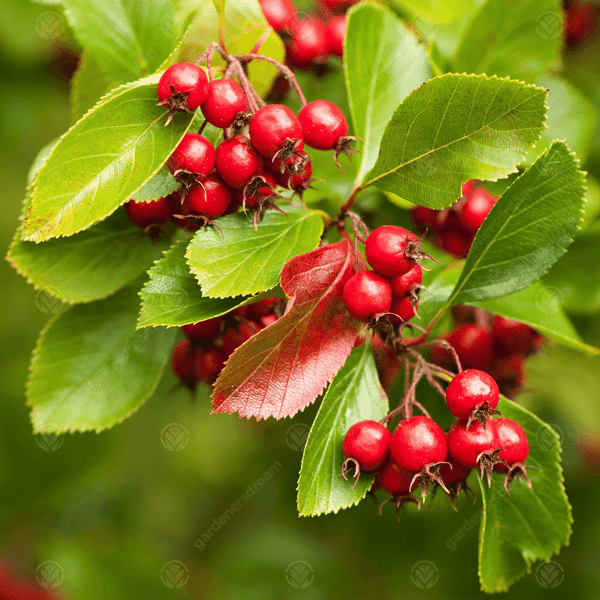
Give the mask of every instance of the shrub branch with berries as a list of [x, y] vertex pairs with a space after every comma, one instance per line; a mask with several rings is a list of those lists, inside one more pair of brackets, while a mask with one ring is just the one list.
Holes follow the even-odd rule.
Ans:
[[[7, 259], [37, 288], [65, 303], [42, 331], [33, 356], [27, 392], [34, 432], [70, 433], [110, 428], [134, 413], [153, 393], [166, 369], [178, 403], [195, 399], [198, 410], [211, 410], [256, 419], [293, 417], [318, 400], [320, 405], [305, 447], [298, 488], [299, 515], [335, 513], [371, 496], [380, 504], [421, 506], [444, 494], [460, 510], [466, 493], [482, 499], [485, 513], [480, 533], [480, 577], [485, 591], [501, 591], [528, 570], [533, 559], [548, 560], [570, 537], [571, 513], [562, 482], [559, 447], [536, 444], [539, 434], [556, 439], [551, 428], [517, 402], [526, 384], [526, 360], [550, 344], [562, 344], [593, 356], [600, 351], [583, 343], [559, 305], [548, 312], [541, 277], [561, 258], [581, 227], [586, 185], [577, 158], [564, 142], [545, 137], [548, 89], [535, 85], [518, 52], [513, 65], [500, 60], [483, 73], [479, 54], [463, 50], [467, 42], [476, 47], [486, 28], [467, 27], [453, 60], [438, 58], [417, 22], [407, 23], [385, 7], [369, 3], [321, 0], [317, 14], [301, 20], [290, 0], [238, 0], [215, 8], [211, 2], [172, 19], [190, 27], [166, 49], [148, 49], [146, 60], [125, 73], [107, 58], [110, 77], [86, 111], [79, 80], [73, 87], [76, 121], [61, 138], [43, 149], [32, 167], [23, 214]], [[562, 41], [548, 36], [527, 69], [552, 70]], [[584, 29], [573, 16], [567, 30], [572, 44], [578, 43]], [[341, 82], [342, 70], [347, 89], [327, 84], [329, 77]], [[511, 568], [500, 558], [510, 551]]]

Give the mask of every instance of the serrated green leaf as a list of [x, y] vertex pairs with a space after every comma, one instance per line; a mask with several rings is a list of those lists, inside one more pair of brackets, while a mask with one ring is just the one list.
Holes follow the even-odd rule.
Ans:
[[135, 279], [149, 268], [152, 263], [170, 244], [168, 237], [162, 234], [158, 240], [152, 239], [129, 221], [124, 212], [120, 211], [101, 223], [68, 238], [50, 240], [41, 244], [17, 240], [12, 244], [7, 257], [13, 267], [31, 283], [65, 302], [72, 303], [88, 302], [105, 298]]
[[408, 12], [417, 18], [426, 20], [433, 23], [451, 23], [459, 20], [469, 13], [473, 8], [473, 0], [467, 0], [461, 2], [457, 2], [453, 0], [430, 0], [426, 3], [421, 0], [392, 0], [392, 4]]
[[176, 181], [165, 164], [163, 167], [148, 181], [138, 190], [131, 195], [131, 199], [138, 201], [150, 201], [165, 197], [174, 192], [182, 186]]
[[503, 76], [508, 76], [528, 82], [533, 83], [538, 75], [553, 68], [557, 70], [561, 69], [562, 29], [562, 9], [560, 0], [525, 0], [515, 3], [510, 0], [487, 0], [479, 9], [462, 36], [460, 45], [452, 61], [452, 71]]
[[362, 474], [354, 488], [352, 481], [345, 481], [340, 474], [344, 460], [342, 445], [344, 436], [351, 425], [363, 419], [381, 420], [388, 412], [387, 397], [380, 384], [370, 343], [366, 342], [360, 347], [354, 349], [328, 388], [312, 426], [304, 451], [298, 487], [298, 511], [301, 516], [314, 516], [338, 511], [357, 504], [366, 494], [373, 482], [374, 475]]
[[204, 295], [216, 298], [254, 294], [278, 286], [282, 266], [293, 257], [310, 251], [318, 247], [323, 227], [322, 218], [318, 212], [296, 206], [284, 208], [286, 215], [269, 210], [255, 232], [250, 218], [242, 213], [233, 214], [219, 220], [222, 233], [215, 229], [199, 230], [189, 244], [186, 255], [190, 267], [200, 283]]
[[486, 592], [506, 591], [513, 582], [530, 572], [532, 563], [537, 560], [548, 560], [569, 542], [572, 519], [570, 506], [564, 489], [560, 455], [560, 442], [554, 430], [526, 409], [501, 397], [498, 408], [505, 417], [515, 420], [522, 426], [528, 437], [530, 452], [525, 464], [538, 467], [527, 471], [533, 487], [533, 492], [524, 484], [513, 485], [510, 498], [503, 488], [503, 476], [496, 474], [490, 490], [481, 482], [480, 486], [483, 499], [484, 514], [481, 521], [479, 545], [479, 571], [481, 587]]
[[27, 389], [28, 404], [32, 407], [31, 416], [34, 432], [99, 431], [117, 424], [135, 412], [153, 392], [159, 381], [176, 336], [176, 331], [163, 328], [155, 328], [135, 331], [139, 307], [136, 285], [131, 285], [107, 299], [89, 304], [73, 306], [57, 314], [48, 324], [40, 336], [33, 358]]
[[415, 88], [430, 78], [430, 72], [427, 55], [424, 50], [398, 17], [384, 6], [368, 3], [361, 3], [349, 11], [345, 45], [345, 56], [344, 65], [346, 84], [354, 128], [354, 134], [363, 140], [360, 158], [361, 164], [356, 180], [360, 182], [376, 162], [380, 143], [386, 126], [398, 104]]
[[185, 254], [190, 238], [186, 238], [179, 241], [156, 262], [149, 272], [150, 278], [141, 291], [142, 305], [139, 317], [138, 327], [157, 326], [179, 326], [222, 315], [239, 306], [243, 305], [248, 298], [248, 296], [222, 299], [203, 297], [199, 284], [187, 265]]
[[399, 105], [387, 126], [381, 142], [379, 158], [363, 185], [375, 184], [379, 187], [420, 205], [438, 209], [452, 204], [461, 194], [461, 184], [469, 179], [496, 180], [514, 172], [528, 150], [539, 137], [544, 125], [546, 90], [516, 81], [494, 77], [448, 74], [430, 80], [415, 90]]
[[169, 126], [165, 127], [168, 111], [156, 106], [156, 82], [158, 75], [145, 79], [143, 84], [124, 87], [121, 91], [110, 94], [107, 100], [99, 104], [63, 136], [38, 174], [34, 191], [31, 209], [25, 223], [26, 240], [38, 242], [56, 237], [73, 235], [109, 215], [160, 170], [191, 124], [192, 114], [177, 113]]
[[460, 278], [451, 297], [452, 304], [503, 296], [527, 287], [542, 276], [566, 250], [581, 223], [584, 200], [584, 177], [578, 166], [577, 160], [564, 143], [556, 142], [545, 153], [514, 182], [495, 204], [477, 234], [470, 251]]

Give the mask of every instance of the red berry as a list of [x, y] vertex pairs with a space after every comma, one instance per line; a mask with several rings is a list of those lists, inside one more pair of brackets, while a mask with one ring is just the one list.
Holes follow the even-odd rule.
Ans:
[[[271, 104], [261, 108], [254, 114], [249, 126], [250, 138], [255, 149], [263, 155], [271, 158], [282, 149], [286, 140], [302, 141], [302, 129], [299, 120], [292, 110], [282, 105], [276, 104]], [[297, 145], [297, 150], [302, 150], [301, 145]]]
[[187, 133], [167, 161], [167, 165], [171, 173], [175, 175], [180, 171], [184, 171], [202, 177], [207, 176], [212, 170], [215, 164], [215, 160], [216, 156], [214, 147], [207, 138], [195, 133]]
[[280, 186], [291, 190], [302, 190], [306, 188], [310, 179], [311, 179], [313, 170], [311, 161], [307, 154], [302, 153], [294, 156], [286, 160], [283, 172], [281, 170], [281, 160], [277, 158], [269, 163], [268, 168], [273, 175]]
[[127, 215], [131, 222], [138, 226], [143, 228], [152, 225], [160, 225], [168, 222], [171, 218], [173, 214], [172, 205], [166, 197], [147, 202], [137, 202], [134, 200], [127, 201], [126, 208]]
[[266, 20], [273, 29], [278, 32], [282, 30], [289, 30], [293, 28], [297, 22], [296, 8], [290, 0], [260, 0], [261, 7]]
[[201, 107], [201, 111], [208, 122], [215, 127], [224, 128], [230, 127], [238, 113], [242, 112], [245, 113], [247, 109], [246, 98], [242, 88], [236, 81], [228, 79], [222, 80], [214, 80], [209, 83], [207, 97]]
[[343, 45], [347, 24], [346, 19], [346, 15], [340, 15], [330, 20], [326, 26], [329, 52], [334, 55], [341, 57], [343, 56]]
[[258, 318], [265, 317], [269, 315], [273, 312], [274, 308], [281, 300], [281, 298], [267, 298], [252, 304], [248, 306], [248, 314], [253, 317]]
[[[192, 111], [198, 108], [204, 101], [207, 95], [208, 81], [206, 74], [201, 68], [193, 64], [185, 62], [181, 62], [173, 65], [164, 72], [159, 81], [157, 88], [158, 99], [172, 110], [178, 110], [183, 111], [187, 110]], [[180, 98], [177, 96], [184, 95]]]
[[206, 383], [211, 383], [214, 378], [220, 373], [224, 365], [224, 356], [216, 349], [205, 350], [199, 347], [194, 354], [193, 365], [193, 370], [196, 380]]
[[494, 353], [492, 335], [479, 325], [473, 324], [466, 324], [458, 327], [451, 333], [448, 340], [455, 349], [461, 361], [463, 368], [472, 369], [488, 370], [492, 361]]
[[402, 470], [391, 460], [378, 470], [377, 478], [382, 488], [391, 495], [396, 496], [407, 494], [411, 492], [411, 483], [414, 477], [414, 473], [409, 473]]
[[334, 12], [341, 11], [339, 10], [344, 10], [348, 7], [357, 2], [359, 0], [318, 0], [319, 4], [324, 7]]
[[[518, 463], [522, 464], [526, 459], [529, 453], [529, 447], [527, 437], [523, 429], [519, 424], [512, 420], [502, 417], [488, 421], [488, 428], [490, 425], [495, 429], [499, 441], [499, 445], [502, 449], [498, 456], [510, 466], [512, 466]], [[494, 467], [494, 471], [506, 473], [508, 469], [503, 463], [497, 463]]]
[[408, 321], [417, 314], [410, 295], [402, 298], [393, 298], [389, 312], [396, 316], [392, 316], [388, 319], [393, 323], [399, 323]]
[[190, 340], [186, 339], [176, 344], [172, 351], [171, 362], [172, 371], [178, 379], [185, 380], [191, 378], [193, 375], [193, 360], [196, 348], [194, 348]]
[[210, 175], [200, 184], [195, 184], [191, 186], [186, 195], [184, 201], [184, 207], [189, 211], [188, 214], [199, 216], [203, 216], [209, 219], [214, 219], [219, 217], [225, 212], [231, 201], [232, 195], [230, 190], [222, 180], [216, 175]]
[[[255, 185], [255, 181], [262, 185], [258, 189], [258, 193], [249, 194], [246, 192], [245, 204], [246, 208], [252, 208], [258, 204], [261, 199], [269, 197], [276, 193], [274, 190], [277, 185], [275, 178], [271, 173], [264, 173], [259, 176], [249, 184], [246, 190], [250, 187]], [[245, 191], [240, 190], [236, 190], [241, 205], [243, 205], [243, 199]]]
[[188, 324], [183, 326], [182, 329], [184, 333], [189, 339], [214, 340], [220, 335], [221, 324], [222, 320], [218, 317], [199, 322]]
[[451, 456], [458, 462], [465, 467], [470, 468], [478, 468], [478, 457], [485, 452], [490, 452], [499, 448], [500, 446], [497, 432], [495, 427], [489, 424], [493, 421], [488, 421], [485, 428], [478, 422], [473, 422], [467, 430], [467, 422], [463, 420], [457, 420], [450, 429], [447, 435], [448, 449]]
[[366, 270], [355, 274], [346, 283], [343, 290], [343, 300], [351, 315], [360, 320], [365, 321], [369, 321], [375, 314], [388, 312], [390, 308], [392, 298], [390, 285], [388, 280], [380, 275], [372, 271]]
[[479, 181], [475, 179], [472, 179], [462, 184], [462, 197], [468, 198], [473, 192], [473, 191], [479, 187]]
[[474, 369], [467, 369], [455, 376], [447, 388], [446, 397], [448, 408], [453, 415], [461, 419], [467, 420], [472, 414], [475, 409], [485, 403], [491, 410], [497, 407], [499, 399], [499, 390], [496, 382], [488, 373]]
[[458, 258], [466, 258], [469, 252], [472, 242], [472, 237], [468, 234], [454, 230], [446, 230], [442, 229], [440, 232], [441, 246], [443, 250]]
[[426, 465], [445, 461], [447, 454], [446, 436], [440, 426], [431, 419], [424, 416], [415, 416], [401, 421], [393, 432], [390, 444], [390, 453], [393, 460], [400, 469], [411, 472], [418, 472]]
[[565, 32], [567, 41], [571, 44], [575, 44], [583, 42], [593, 34], [598, 22], [598, 15], [593, 5], [576, 1], [572, 3], [566, 12]]
[[363, 420], [351, 426], [344, 437], [343, 446], [344, 455], [348, 458], [354, 459], [364, 471], [373, 471], [383, 464], [387, 458], [391, 435], [389, 431], [384, 425], [372, 420]]
[[460, 210], [460, 219], [462, 224], [465, 229], [473, 233], [477, 232], [490, 211], [496, 202], [496, 198], [490, 194], [483, 188], [478, 188], [473, 190], [470, 196], [462, 206]]
[[505, 396], [512, 398], [516, 395], [525, 382], [525, 364], [523, 356], [519, 354], [515, 354], [510, 356], [497, 359], [494, 362], [491, 369], [494, 377], [498, 383], [500, 389]]
[[418, 285], [422, 284], [422, 278], [423, 274], [420, 266], [416, 265], [409, 271], [402, 275], [397, 276], [390, 279], [390, 284], [393, 296], [400, 298], [406, 295]]
[[260, 317], [260, 321], [263, 326], [263, 327], [267, 327], [271, 325], [277, 321], [277, 317], [273, 314], [270, 314], [263, 317]]
[[539, 337], [536, 331], [524, 323], [511, 319], [500, 316], [495, 316], [492, 327], [495, 340], [498, 345], [501, 352], [508, 355], [518, 353], [526, 356], [535, 350], [538, 344], [537, 338]]
[[461, 324], [473, 323], [477, 322], [477, 308], [465, 305], [458, 305], [451, 308], [451, 314], [455, 322], [460, 325]]
[[324, 60], [327, 57], [329, 48], [327, 31], [322, 23], [315, 19], [301, 20], [295, 28], [291, 38], [286, 47], [286, 61], [291, 65], [300, 69], [306, 69], [316, 62]]
[[457, 482], [465, 480], [469, 475], [471, 470], [458, 463], [451, 457], [447, 457], [447, 462], [450, 464], [443, 464], [440, 469], [440, 475], [444, 484], [448, 487]]
[[340, 109], [334, 104], [326, 100], [316, 100], [303, 107], [298, 116], [302, 129], [302, 135], [305, 143], [312, 148], [320, 150], [330, 150], [334, 149], [339, 138], [348, 135], [348, 125], [344, 115]]
[[368, 263], [373, 269], [382, 275], [392, 277], [405, 274], [417, 265], [416, 261], [406, 255], [407, 243], [416, 241], [417, 237], [412, 233], [401, 227], [387, 225], [378, 227], [367, 237], [365, 252]]
[[261, 329], [261, 326], [251, 321], [242, 322], [237, 329], [231, 328], [227, 329], [223, 337], [223, 341], [221, 350], [226, 356], [230, 356], [236, 349], [249, 339]]
[[416, 206], [411, 212], [413, 219], [416, 225], [420, 225], [424, 228], [436, 228], [437, 219], [438, 211], [426, 207], [420, 206]]
[[242, 135], [236, 135], [233, 139], [224, 141], [219, 144], [216, 153], [216, 170], [226, 183], [232, 187], [239, 189], [243, 187], [256, 175], [262, 173], [262, 159], [256, 151], [248, 138]]

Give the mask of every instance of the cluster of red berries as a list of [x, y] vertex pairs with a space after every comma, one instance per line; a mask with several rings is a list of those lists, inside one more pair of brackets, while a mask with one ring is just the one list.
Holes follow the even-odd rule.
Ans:
[[[442, 337], [454, 348], [463, 367], [470, 369], [478, 369], [486, 372], [493, 376], [505, 396], [513, 398], [523, 386], [526, 376], [525, 359], [540, 350], [544, 338], [529, 326], [521, 322], [490, 313], [481, 309], [461, 305], [452, 308], [452, 314], [457, 326], [450, 332]], [[453, 368], [454, 362], [451, 352], [442, 346], [436, 346], [431, 351], [430, 360], [441, 367], [449, 369]]]
[[380, 226], [367, 237], [365, 245], [365, 254], [367, 261], [373, 270], [359, 271], [346, 282], [343, 291], [343, 300], [350, 314], [361, 321], [368, 322], [384, 314], [389, 314], [388, 318], [391, 323], [404, 323], [417, 314], [422, 278], [422, 270], [419, 264], [420, 259], [428, 256], [421, 250], [420, 241], [412, 232], [397, 226]]
[[592, 38], [598, 29], [599, 15], [599, 9], [594, 4], [577, 0], [565, 0], [564, 5], [565, 31], [566, 40], [569, 45], [574, 46], [580, 45]]
[[440, 210], [436, 210], [418, 206], [412, 209], [412, 217], [417, 227], [431, 233], [431, 239], [434, 244], [445, 251], [457, 257], [462, 258], [466, 257], [477, 232], [498, 198], [489, 193], [481, 183], [475, 180], [470, 180], [462, 186], [462, 197], [450, 207]]
[[229, 356], [246, 341], [261, 330], [275, 322], [281, 314], [281, 298], [262, 299], [250, 305], [237, 308], [226, 315], [183, 326], [182, 330], [186, 338], [174, 346], [171, 358], [172, 371], [184, 386], [193, 391], [198, 383], [212, 385], [220, 373]]
[[526, 435], [519, 423], [503, 417], [491, 419], [499, 400], [499, 389], [494, 379], [484, 372], [470, 369], [459, 373], [449, 384], [446, 395], [449, 410], [458, 419], [446, 433], [437, 423], [427, 416], [413, 416], [400, 421], [392, 434], [382, 422], [366, 420], [353, 424], [346, 434], [343, 443], [343, 451], [346, 458], [342, 471], [344, 478], [353, 467], [356, 479], [362, 472], [378, 472], [372, 491], [382, 489], [391, 495], [398, 509], [407, 500], [421, 504], [411, 493], [421, 485], [423, 501], [427, 496], [431, 484], [444, 490], [452, 501], [462, 490], [469, 491], [466, 481], [471, 469], [480, 468], [482, 477], [486, 474], [490, 486], [492, 471], [506, 473], [504, 486], [509, 493], [513, 481], [519, 477], [531, 486], [523, 463], [530, 452]]

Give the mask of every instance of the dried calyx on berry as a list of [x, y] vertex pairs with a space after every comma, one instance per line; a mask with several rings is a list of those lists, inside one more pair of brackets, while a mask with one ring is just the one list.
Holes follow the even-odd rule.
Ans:
[[465, 467], [449, 456], [447, 462], [440, 469], [440, 476], [448, 492], [447, 497], [453, 509], [457, 511], [454, 501], [459, 496], [461, 491], [464, 491], [467, 496], [471, 494], [475, 502], [475, 495], [473, 491], [467, 484], [467, 479], [471, 471], [471, 469]]
[[393, 502], [396, 507], [396, 518], [399, 522], [399, 509], [404, 505], [410, 502], [417, 504], [420, 511], [421, 505], [420, 500], [412, 494], [416, 487], [414, 480], [414, 474], [404, 471], [397, 466], [392, 460], [388, 460], [379, 470], [375, 481], [376, 485], [385, 490], [392, 497], [383, 501], [379, 507], [379, 514], [382, 515], [382, 507], [389, 502]]
[[211, 172], [215, 166], [216, 154], [214, 147], [209, 140], [201, 135], [194, 133], [187, 133], [183, 138], [169, 158], [167, 162], [167, 166], [175, 179], [179, 182], [183, 184], [186, 189], [197, 183], [202, 182]]

